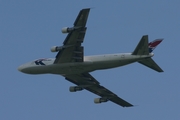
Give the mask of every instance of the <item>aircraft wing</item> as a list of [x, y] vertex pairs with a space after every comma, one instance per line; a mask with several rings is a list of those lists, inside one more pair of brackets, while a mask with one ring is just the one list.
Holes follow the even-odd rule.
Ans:
[[102, 98], [106, 98], [106, 99], [111, 101], [123, 107], [129, 107], [133, 106], [133, 105], [129, 103], [122, 99], [112, 92], [103, 86], [101, 86], [99, 82], [93, 77], [88, 73], [84, 73], [80, 74], [68, 75], [64, 76], [66, 80], [67, 80], [91, 92], [102, 97]]
[[74, 62], [83, 62], [84, 54], [83, 46], [81, 46], [81, 42], [82, 44], [85, 36], [85, 35], [87, 27], [86, 26], [85, 28], [88, 17], [90, 9], [91, 8], [86, 8], [88, 9], [82, 9], [79, 13], [74, 23], [74, 26], [72, 31], [68, 33], [67, 37], [66, 38], [63, 43], [62, 49], [60, 50], [56, 56], [56, 58], [54, 64]]

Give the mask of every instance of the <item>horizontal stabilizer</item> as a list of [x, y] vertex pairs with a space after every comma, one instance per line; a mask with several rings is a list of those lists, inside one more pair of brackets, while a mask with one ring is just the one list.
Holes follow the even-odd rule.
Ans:
[[141, 39], [137, 46], [133, 52], [132, 55], [149, 55], [149, 51], [148, 42], [148, 35], [144, 35]]
[[163, 70], [155, 63], [153, 59], [149, 58], [145, 59], [141, 61], [139, 61], [139, 63], [144, 65], [158, 72], [163, 72]]

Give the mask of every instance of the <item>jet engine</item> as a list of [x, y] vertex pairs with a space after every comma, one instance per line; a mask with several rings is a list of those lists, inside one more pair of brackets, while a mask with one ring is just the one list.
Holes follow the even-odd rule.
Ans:
[[74, 92], [83, 90], [83, 88], [78, 86], [71, 86], [69, 89], [70, 92]]
[[74, 27], [68, 28], [70, 27], [66, 27], [62, 28], [62, 33], [69, 33], [75, 29]]
[[52, 47], [51, 48], [51, 52], [57, 52], [59, 51], [64, 47], [60, 46], [54, 46]]
[[104, 98], [95, 98], [94, 101], [94, 103], [99, 104], [97, 103], [107, 102], [108, 100]]

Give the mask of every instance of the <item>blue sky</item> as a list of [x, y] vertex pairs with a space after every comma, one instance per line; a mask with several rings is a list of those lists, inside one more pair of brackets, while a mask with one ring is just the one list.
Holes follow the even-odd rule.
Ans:
[[[110, 120], [108, 119], [139, 120], [145, 119], [148, 120], [179, 120], [180, 97], [179, 60], [180, 17], [179, 13], [180, 9], [178, 0], [158, 0], [154, 1], [148, 0], [126, 0], [102, 1], [78, 0], [74, 1], [62, 0], [0, 0], [0, 54], [1, 58], [0, 63], [0, 120], [37, 120], [77, 119], [87, 119], [85, 120], [99, 119]], [[85, 47], [85, 55], [89, 55], [126, 52], [132, 52], [142, 36], [148, 34], [150, 41], [160, 37], [165, 39], [154, 51], [155, 55], [153, 58], [165, 72], [159, 73], [152, 70], [137, 63], [115, 69], [96, 71], [91, 73], [99, 82], [122, 98], [137, 106], [130, 108], [123, 108], [111, 102], [95, 105], [93, 101], [97, 96], [85, 90], [80, 92], [70, 93], [68, 89], [74, 84], [68, 82], [62, 77], [58, 75], [29, 75], [18, 72], [17, 67], [22, 64], [38, 58], [42, 58], [55, 57], [56, 53], [50, 53], [50, 47], [56, 45], [61, 45], [67, 35], [61, 33], [61, 28], [66, 26], [71, 27], [80, 10], [88, 7], [92, 7], [87, 24], [88, 28], [83, 46]]]

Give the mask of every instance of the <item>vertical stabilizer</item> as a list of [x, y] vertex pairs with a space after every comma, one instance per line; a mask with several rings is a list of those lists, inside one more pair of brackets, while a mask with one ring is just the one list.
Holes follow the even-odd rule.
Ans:
[[149, 55], [149, 51], [148, 42], [148, 35], [144, 35], [141, 39], [140, 41], [133, 52], [132, 51], [132, 55]]

